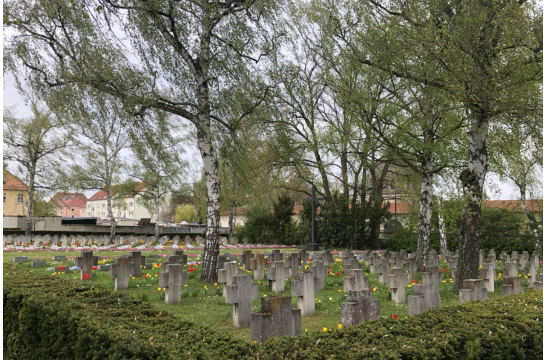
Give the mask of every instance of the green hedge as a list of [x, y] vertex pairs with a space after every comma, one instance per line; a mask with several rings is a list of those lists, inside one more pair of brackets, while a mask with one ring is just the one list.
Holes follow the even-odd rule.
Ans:
[[269, 359], [360, 359], [364, 358], [383, 359], [541, 359], [543, 353], [542, 292], [534, 292], [483, 302], [474, 302], [462, 305], [435, 309], [407, 319], [382, 319], [351, 328], [322, 333], [312, 333], [270, 340], [261, 345], [234, 338], [227, 334], [179, 320], [173, 315], [157, 310], [151, 305], [121, 293], [95, 287], [88, 283], [74, 283], [40, 273], [25, 271], [11, 264], [4, 264], [4, 341], [3, 354], [6, 359]]

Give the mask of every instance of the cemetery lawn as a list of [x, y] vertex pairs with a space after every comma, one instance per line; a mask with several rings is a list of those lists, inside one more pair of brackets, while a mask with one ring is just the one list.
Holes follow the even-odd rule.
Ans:
[[[156, 257], [152, 269], [141, 269], [141, 277], [129, 279], [129, 289], [124, 292], [141, 300], [152, 304], [158, 309], [175, 315], [185, 321], [227, 332], [236, 337], [250, 341], [250, 328], [238, 329], [232, 326], [232, 305], [224, 301], [221, 284], [204, 284], [199, 282], [201, 267], [196, 256], [188, 256], [188, 262], [198, 262], [198, 264], [186, 265], [186, 270], [196, 269], [188, 272], [188, 284], [182, 288], [182, 300], [180, 304], [168, 305], [164, 303], [164, 290], [158, 287], [158, 274], [160, 270], [160, 263], [166, 258]], [[312, 317], [302, 317], [302, 332], [321, 332], [325, 329], [337, 329], [340, 325], [340, 303], [346, 301], [346, 294], [343, 288], [343, 266], [340, 258], [335, 254], [335, 261], [325, 282], [325, 289], [315, 296], [316, 314]], [[16, 256], [27, 256], [29, 260], [46, 260], [47, 267], [30, 269], [30, 262], [16, 263], [21, 268], [45, 273], [71, 281], [80, 282], [80, 271], [73, 271], [67, 274], [47, 270], [48, 267], [74, 266], [73, 258], [62, 262], [53, 262], [51, 257], [61, 255], [72, 258], [79, 255], [79, 251], [27, 251], [23, 252], [3, 252], [3, 262], [11, 261]], [[369, 288], [374, 288], [373, 297], [380, 299], [381, 317], [391, 318], [395, 314], [400, 320], [408, 315], [407, 303], [397, 305], [391, 301], [391, 291], [386, 284], [378, 284], [378, 275], [369, 273], [369, 267], [362, 263], [364, 271], [369, 279]], [[440, 269], [444, 269], [440, 286], [441, 306], [459, 304], [458, 296], [453, 293], [454, 284], [451, 280], [451, 273], [445, 262], [441, 260]], [[92, 279], [88, 282], [113, 290], [113, 280], [108, 271], [94, 270]], [[94, 254], [100, 256], [99, 264], [109, 264], [115, 258], [129, 253], [129, 251], [101, 251]], [[488, 293], [488, 299], [500, 298], [501, 272], [502, 274], [501, 262], [497, 260], [496, 269], [495, 293]], [[259, 286], [259, 297], [277, 295], [265, 286], [266, 280], [255, 281]], [[147, 260], [150, 255], [171, 254], [169, 250], [141, 251]], [[287, 279], [285, 292], [278, 294], [291, 296], [291, 279]], [[521, 272], [523, 284], [526, 292], [535, 291], [527, 286], [527, 282]], [[254, 300], [253, 311], [260, 311], [260, 300]], [[421, 275], [418, 271], [413, 283], [422, 281]], [[412, 293], [412, 284], [405, 289], [407, 296]], [[232, 253], [233, 249], [221, 250], [221, 253]], [[292, 306], [296, 307], [296, 297], [292, 297]], [[288, 252], [296, 252], [296, 248], [284, 250]], [[542, 273], [542, 265], [540, 264], [538, 273]], [[197, 255], [188, 250], [188, 255]], [[260, 249], [262, 253], [269, 249]], [[251, 270], [243, 274], [252, 274]]]

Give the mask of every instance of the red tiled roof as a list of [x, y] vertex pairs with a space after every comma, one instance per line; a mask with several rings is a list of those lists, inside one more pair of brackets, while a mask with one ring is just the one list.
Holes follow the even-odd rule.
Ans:
[[[88, 199], [88, 201], [91, 201], [104, 200], [108, 197], [105, 190], [100, 190], [95, 194]], [[139, 191], [143, 189], [145, 183], [143, 182], [138, 182], [136, 186], [135, 191]], [[124, 196], [124, 197], [129, 198], [134, 197], [134, 195], [130, 194]], [[115, 195], [114, 187], [113, 186], [111, 187], [112, 191], [112, 196]]]
[[[522, 212], [522, 209], [520, 200], [483, 200], [483, 205], [493, 208], [505, 208], [513, 212]], [[532, 200], [526, 200], [526, 204], [528, 208], [531, 212], [538, 212], [542, 211], [543, 207], [543, 199], [534, 199]]]
[[58, 207], [86, 207], [87, 202], [87, 198], [84, 194], [80, 193], [74, 193], [58, 192], [48, 201]]
[[[396, 202], [398, 203], [390, 202], [388, 211], [392, 214], [405, 214], [409, 213], [409, 209], [413, 205], [410, 203], [403, 202], [405, 203]], [[386, 206], [386, 205], [387, 204], [383, 205]]]
[[3, 175], [3, 189], [6, 190], [24, 190], [28, 191], [28, 186], [25, 184], [19, 179], [7, 170], [4, 170]]

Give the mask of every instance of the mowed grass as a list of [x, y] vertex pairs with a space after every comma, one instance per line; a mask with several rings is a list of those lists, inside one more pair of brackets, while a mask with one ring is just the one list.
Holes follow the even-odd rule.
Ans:
[[[188, 284], [182, 288], [182, 300], [180, 304], [170, 305], [164, 303], [164, 289], [158, 287], [158, 275], [163, 257], [154, 258], [154, 269], [141, 269], [141, 276], [129, 279], [129, 289], [125, 293], [152, 304], [162, 311], [168, 311], [183, 320], [222, 331], [226, 331], [237, 337], [250, 341], [250, 328], [238, 329], [232, 326], [232, 305], [224, 301], [221, 284], [204, 284], [200, 282], [201, 265], [187, 265], [186, 269], [194, 268], [198, 270], [188, 273]], [[335, 261], [325, 282], [325, 289], [315, 296], [316, 314], [312, 317], [302, 317], [302, 330], [311, 332], [337, 328], [340, 324], [340, 304], [348, 298], [343, 288], [343, 265], [339, 257], [335, 254]], [[56, 255], [65, 255], [69, 257], [79, 256], [79, 252], [45, 251], [25, 251], [24, 253], [16, 252], [4, 252], [4, 262], [10, 261], [16, 256], [26, 256], [30, 259], [46, 260], [48, 266], [44, 268], [30, 269], [30, 262], [17, 264], [22, 268], [49, 274], [76, 282], [80, 282], [80, 271], [75, 271], [65, 274], [46, 270], [47, 267], [71, 266], [75, 263], [72, 259], [62, 262], [52, 262], [52, 257]], [[395, 314], [399, 319], [408, 316], [407, 303], [397, 305], [391, 301], [391, 291], [386, 284], [378, 284], [378, 275], [369, 273], [369, 266], [361, 264], [369, 280], [369, 287], [374, 289], [373, 296], [381, 301], [381, 316], [390, 317]], [[459, 303], [458, 296], [454, 294], [454, 284], [451, 280], [451, 271], [447, 269], [446, 263], [441, 261], [440, 269], [446, 269], [442, 274], [442, 283], [440, 284], [441, 306], [454, 305]], [[113, 290], [114, 282], [108, 271], [94, 271], [91, 283]], [[278, 295], [291, 296], [291, 279], [287, 279], [284, 293], [275, 294], [265, 285], [267, 280], [253, 281], [259, 284], [259, 297]], [[94, 254], [101, 256], [99, 264], [109, 264], [116, 257], [131, 253], [127, 251], [101, 251]], [[494, 293], [488, 293], [488, 299], [500, 298], [500, 291], [502, 267], [498, 260]], [[143, 251], [144, 256], [171, 254], [169, 250]], [[521, 271], [522, 281], [527, 292], [535, 291], [527, 286], [527, 281]], [[253, 311], [260, 311], [260, 300], [254, 300]], [[423, 277], [418, 273], [413, 281], [420, 282]], [[407, 295], [412, 294], [412, 285], [405, 289]], [[197, 257], [189, 257], [188, 262], [199, 261]], [[297, 307], [296, 297], [292, 297], [292, 306]], [[281, 250], [285, 252], [295, 252], [296, 248]], [[221, 252], [234, 254], [232, 248]], [[197, 251], [189, 249], [186, 253], [193, 254]], [[270, 249], [260, 249], [260, 252], [271, 252]], [[251, 270], [243, 274], [252, 274]], [[538, 273], [542, 272], [541, 264]]]

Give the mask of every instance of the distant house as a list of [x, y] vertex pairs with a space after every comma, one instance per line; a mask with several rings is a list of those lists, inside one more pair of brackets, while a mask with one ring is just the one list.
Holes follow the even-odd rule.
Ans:
[[[236, 210], [236, 221], [235, 226], [239, 226], [244, 225], [247, 220], [247, 213], [252, 209], [249, 207], [238, 207]], [[220, 215], [220, 227], [229, 227], [229, 211], [223, 211]], [[298, 221], [300, 217], [300, 214], [303, 209], [303, 205], [294, 206], [292, 218], [294, 221]], [[271, 210], [272, 213], [272, 207]]]
[[27, 185], [7, 170], [3, 170], [3, 215], [17, 215], [26, 216], [27, 210], [26, 201], [27, 203], [29, 190]]
[[87, 198], [84, 194], [80, 193], [74, 193], [58, 192], [48, 201], [55, 206], [56, 215], [59, 216], [73, 218], [87, 217]]
[[[153, 218], [155, 214], [150, 214], [148, 210], [142, 205], [140, 199], [143, 197], [139, 194], [129, 194], [121, 197], [124, 206], [117, 206], [112, 200], [112, 209], [114, 218], [136, 219], [147, 218]], [[107, 209], [107, 195], [105, 190], [100, 190], [87, 200], [87, 216], [100, 218], [103, 219], [108, 217]], [[142, 190], [145, 184], [143, 181], [136, 184], [137, 187], [136, 192]], [[112, 196], [116, 195], [112, 186]]]

